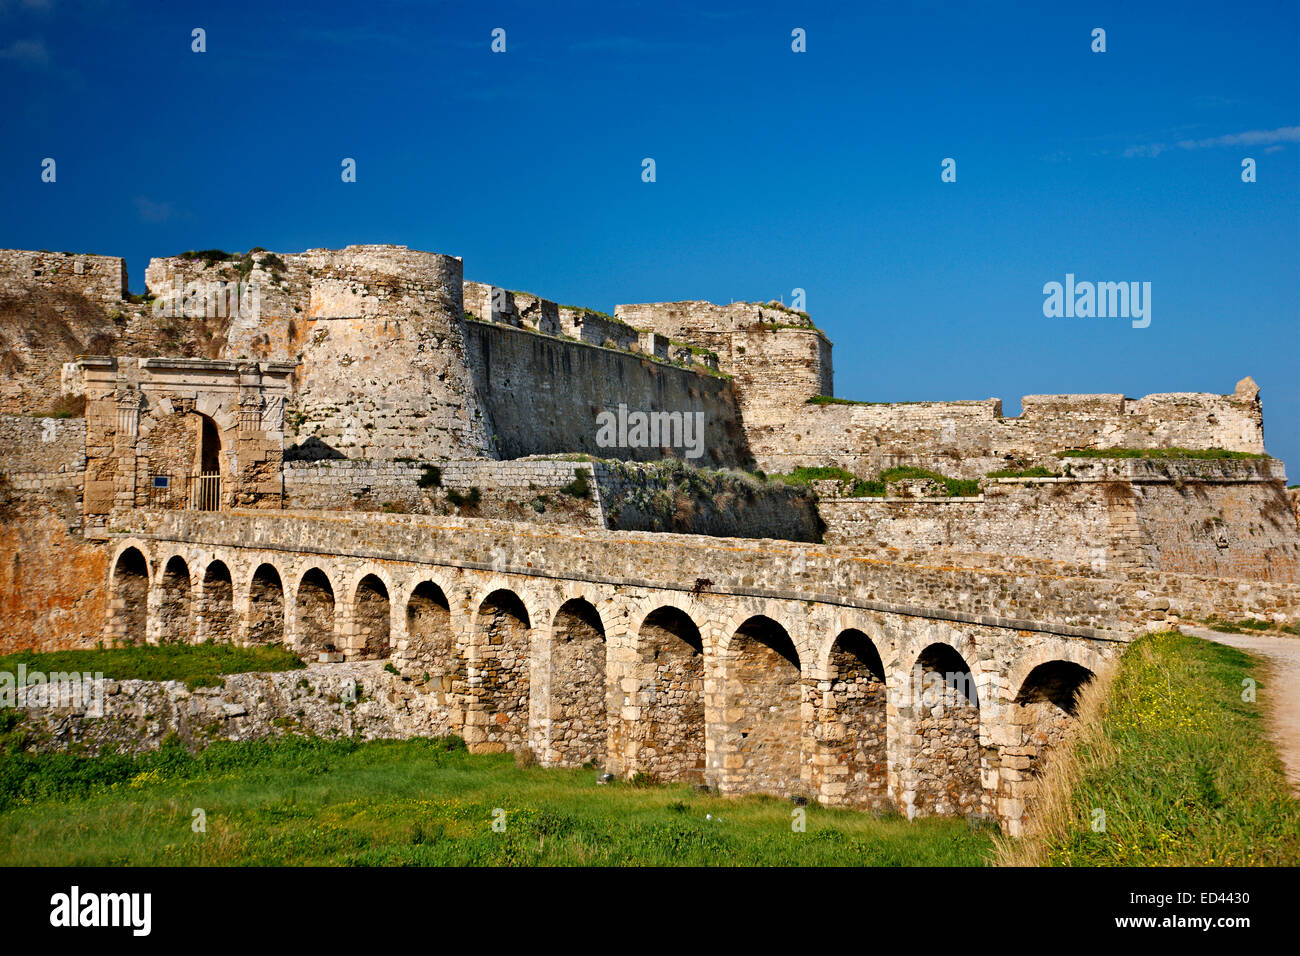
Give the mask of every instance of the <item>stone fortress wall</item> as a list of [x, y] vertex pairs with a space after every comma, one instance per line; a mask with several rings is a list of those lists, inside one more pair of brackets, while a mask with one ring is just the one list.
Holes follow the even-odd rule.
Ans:
[[125, 259], [119, 257], [48, 251], [0, 250], [0, 298], [6, 299], [29, 295], [33, 288], [80, 295], [96, 303], [111, 305], [121, 301], [129, 291]]
[[909, 550], [942, 549], [988, 553], [1032, 555], [1113, 573], [1142, 569], [1200, 574], [1216, 578], [1300, 583], [1300, 533], [1284, 491], [1285, 469], [1277, 459], [1176, 461], [1063, 459], [1058, 464], [1062, 477], [983, 479], [978, 497], [822, 497], [819, 504], [828, 543]]
[[728, 379], [678, 366], [640, 354], [574, 342], [499, 324], [469, 321], [467, 325], [468, 356], [478, 399], [495, 441], [494, 457], [513, 458], [542, 454], [575, 453], [628, 460], [655, 460], [665, 456], [686, 457], [685, 443], [674, 447], [601, 445], [599, 417], [605, 413], [617, 414], [620, 404], [630, 410], [678, 413], [690, 417], [702, 440], [696, 465], [716, 467], [744, 465], [749, 461], [739, 410]]
[[152, 260], [145, 276], [151, 294], [179, 300], [185, 291], [242, 283], [255, 289], [257, 310], [229, 319], [222, 358], [299, 362], [286, 419], [290, 440], [300, 446], [289, 457], [380, 459], [514, 458], [527, 455], [584, 452], [617, 458], [659, 458], [663, 449], [598, 447], [596, 415], [624, 403], [633, 408], [705, 415], [707, 464], [734, 465], [748, 462], [735, 401], [726, 378], [713, 374], [687, 350], [674, 361], [666, 342], [646, 341], [641, 333], [591, 311], [567, 309], [534, 295], [463, 280], [461, 260], [392, 246], [352, 246], [342, 250], [312, 250], [299, 254], [253, 253], [245, 263], [176, 257]]
[[[613, 406], [704, 413], [707, 421], [707, 464], [750, 466], [781, 473], [802, 465], [840, 465], [865, 478], [897, 464], [919, 465], [956, 477], [977, 477], [994, 468], [1034, 464], [1064, 448], [1177, 446], [1263, 452], [1262, 413], [1256, 387], [1245, 379], [1231, 395], [1177, 393], [1130, 399], [1120, 395], [1026, 396], [1020, 417], [1003, 417], [1000, 401], [809, 404], [809, 399], [834, 395], [831, 343], [807, 315], [776, 304], [681, 302], [618, 305], [614, 317], [482, 283], [464, 281], [460, 259], [393, 246], [353, 246], [291, 254], [260, 252], [213, 262], [200, 256], [153, 259], [145, 273], [149, 293], [173, 308], [157, 318], [153, 306], [125, 302], [125, 266], [119, 258], [14, 251], [0, 253], [0, 296], [32, 298], [56, 289], [78, 296], [74, 306], [60, 301], [37, 325], [67, 315], [66, 328], [44, 343], [33, 326], [5, 330], [8, 314], [0, 313], [0, 411], [31, 413], [52, 402], [55, 361], [81, 354], [169, 354], [230, 360], [298, 362], [285, 420], [291, 443], [306, 444], [302, 457], [395, 458], [503, 458], [582, 451], [614, 458], [660, 457], [662, 449], [597, 449], [595, 415]], [[210, 300], [220, 298], [257, 306], [214, 317]], [[184, 292], [221, 290], [187, 312]]]
[[[1289, 510], [1280, 461], [1060, 460], [1062, 448], [1217, 447], [1263, 455], [1259, 390], [1245, 378], [1232, 394], [1029, 396], [1019, 418], [1003, 418], [999, 401], [874, 405], [833, 400], [832, 344], [807, 316], [778, 304], [677, 302], [619, 306], [613, 316], [463, 279], [462, 260], [390, 245], [293, 253], [201, 254], [151, 261], [146, 277], [152, 301], [126, 296], [109, 260], [48, 274], [53, 259], [11, 254], [0, 312], [0, 544], [0, 599], [11, 626], [0, 649], [90, 646], [96, 641], [283, 643], [328, 669], [395, 665], [393, 708], [353, 725], [332, 704], [341, 671], [323, 670], [308, 726], [329, 732], [460, 732], [476, 751], [531, 748], [543, 763], [704, 782], [730, 793], [810, 794], [831, 803], [931, 813], [994, 814], [1014, 833], [1023, 820], [1032, 770], [1072, 717], [1073, 693], [1140, 631], [1213, 616], [1300, 619], [1300, 529]], [[921, 465], [955, 478], [1048, 463], [1060, 478], [983, 479], [974, 499], [835, 498], [751, 475], [684, 468], [684, 448], [600, 445], [597, 417], [619, 407], [702, 416], [705, 441], [697, 465], [768, 469], [838, 465], [866, 479], [888, 465]], [[298, 684], [243, 678], [192, 706], [196, 714], [229, 716], [229, 736], [268, 733]], [[978, 692], [927, 700], [907, 689], [920, 672], [974, 677]], [[85, 420], [41, 417], [59, 356], [61, 399], [84, 402]], [[217, 496], [174, 495], [166, 482], [211, 469], [221, 479]], [[177, 688], [133, 686], [113, 694], [179, 707]], [[70, 315], [42, 342], [42, 322]]]
[[1063, 449], [1138, 448], [1216, 448], [1258, 454], [1264, 451], [1261, 406], [1254, 381], [1243, 379], [1232, 394], [1178, 393], [1149, 395], [1136, 400], [1117, 395], [1025, 396], [1020, 417], [1002, 417], [1000, 400], [942, 403], [801, 405], [786, 423], [746, 430], [756, 459], [770, 470], [781, 471], [812, 462], [839, 465], [865, 477], [896, 465], [917, 465], [954, 477], [978, 477], [992, 470], [1045, 464]]
[[86, 423], [82, 418], [46, 418], [6, 415], [0, 415], [0, 472], [13, 490], [24, 491], [56, 490], [66, 488], [80, 492], [85, 467]]
[[112, 317], [127, 291], [126, 264], [122, 258], [64, 253], [0, 250], [0, 411], [28, 413], [51, 411], [58, 398], [62, 364], [78, 352], [107, 352], [119, 343], [122, 330]]
[[835, 465], [868, 479], [888, 467], [913, 464], [955, 477], [977, 478], [994, 469], [1033, 466], [1069, 448], [1150, 447], [1218, 448], [1259, 454], [1264, 451], [1262, 413], [1257, 386], [1249, 379], [1242, 380], [1232, 394], [1178, 393], [1149, 395], [1136, 401], [1119, 394], [1025, 396], [1020, 417], [1004, 418], [1000, 400], [898, 403], [835, 401], [811, 404], [810, 399], [833, 397], [831, 344], [806, 315], [775, 306], [740, 303], [721, 306], [702, 301], [617, 305], [617, 317], [717, 352], [721, 371], [734, 375], [748, 445], [760, 469], [784, 474], [799, 466]]
[[[701, 473], [649, 463], [524, 458], [509, 461], [477, 460], [444, 461], [435, 466], [411, 461], [332, 460], [285, 463], [285, 509], [380, 511], [392, 513], [449, 514], [629, 531], [662, 531], [732, 537], [819, 541], [824, 529], [818, 513], [816, 496], [806, 487], [755, 481], [747, 476], [726, 472]], [[472, 495], [475, 503], [467, 508], [463, 503]]]
[[0, 635], [0, 654], [23, 649], [47, 650], [92, 646], [102, 635], [107, 605], [103, 582], [108, 572], [108, 550], [83, 536], [82, 490], [86, 463], [86, 424], [85, 419], [0, 415], [0, 552], [7, 556], [0, 564], [0, 613], [5, 623]]

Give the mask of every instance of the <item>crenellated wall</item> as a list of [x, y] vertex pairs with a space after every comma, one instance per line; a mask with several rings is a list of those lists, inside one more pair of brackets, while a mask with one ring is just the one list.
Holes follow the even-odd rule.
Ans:
[[1025, 396], [1020, 417], [1003, 418], [1001, 400], [900, 403], [824, 401], [834, 394], [831, 344], [806, 315], [771, 304], [734, 303], [726, 306], [688, 301], [617, 306], [616, 315], [620, 320], [717, 352], [721, 370], [732, 375], [748, 444], [761, 470], [785, 473], [802, 466], [840, 466], [866, 478], [897, 465], [916, 465], [956, 477], [977, 477], [999, 468], [1026, 467], [1067, 448], [1148, 447], [1223, 448], [1236, 451], [1263, 453], [1262, 413], [1257, 386], [1247, 377], [1230, 396], [1195, 393], [1156, 394], [1135, 400], [1117, 394]]
[[1258, 387], [1247, 377], [1229, 394], [1188, 393], [1154, 394], [1136, 400], [1117, 395], [1025, 396], [1020, 417], [1002, 417], [1000, 400], [890, 404], [805, 404], [784, 421], [745, 429], [756, 459], [764, 470], [786, 472], [799, 465], [837, 465], [864, 477], [873, 477], [885, 468], [912, 464], [954, 477], [976, 478], [995, 470], [1048, 464], [1061, 450], [1115, 448], [1217, 448], [1257, 454], [1264, 452], [1262, 410]]

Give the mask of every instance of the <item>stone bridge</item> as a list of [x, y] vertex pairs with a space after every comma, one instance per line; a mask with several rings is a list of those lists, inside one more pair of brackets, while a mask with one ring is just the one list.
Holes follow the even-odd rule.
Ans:
[[1120, 582], [987, 567], [958, 567], [883, 560], [847, 549], [787, 542], [565, 529], [470, 519], [351, 513], [133, 511], [119, 516], [110, 568], [108, 638], [113, 641], [283, 643], [313, 658], [319, 652], [351, 660], [386, 658], [433, 704], [440, 723], [480, 753], [530, 748], [544, 766], [596, 766], [620, 775], [706, 783], [724, 792], [813, 797], [827, 804], [897, 809], [909, 814], [993, 815], [1014, 833], [1023, 823], [1026, 784], [1072, 719], [1074, 693], [1139, 630], [1147, 610]]

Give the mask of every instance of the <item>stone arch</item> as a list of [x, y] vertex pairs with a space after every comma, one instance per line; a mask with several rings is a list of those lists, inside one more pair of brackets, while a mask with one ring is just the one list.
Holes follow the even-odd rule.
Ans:
[[831, 657], [841, 645], [841, 638], [845, 632], [852, 631], [862, 634], [870, 644], [882, 663], [886, 685], [892, 684], [890, 677], [898, 670], [900, 650], [900, 635], [887, 619], [878, 619], [858, 613], [842, 613], [836, 608], [836, 613], [828, 615], [824, 621], [817, 621], [814, 625], [824, 636], [816, 651], [817, 668], [823, 672], [831, 667]]
[[1028, 758], [1029, 766], [1020, 768], [1033, 775], [1041, 770], [1040, 757], [1059, 743], [1074, 723], [1078, 698], [1081, 690], [1096, 677], [1092, 670], [1072, 661], [1058, 659], [1040, 663], [1026, 676], [1017, 693], [1007, 719], [1021, 730], [1021, 747], [1031, 752], [1018, 755]]
[[391, 652], [391, 604], [389, 587], [378, 574], [372, 572], [364, 575], [357, 583], [353, 591], [352, 619], [356, 657], [363, 660], [373, 660], [387, 658]]
[[122, 548], [113, 562], [110, 586], [111, 601], [110, 608], [110, 640], [115, 643], [132, 645], [146, 642], [148, 623], [148, 604], [150, 573], [149, 564], [144, 551], [132, 544]]
[[[731, 645], [740, 637], [744, 641], [746, 635], [740, 634], [746, 625], [759, 619], [769, 621], [778, 628], [793, 649], [794, 656], [800, 661], [815, 659], [816, 648], [808, 648], [808, 620], [792, 612], [792, 602], [766, 599], [743, 599], [737, 607], [706, 620], [699, 619], [707, 651], [711, 658], [725, 659], [732, 655]], [[802, 603], [794, 606], [795, 611], [805, 610]]]
[[722, 780], [727, 789], [786, 795], [801, 789], [802, 757], [802, 674], [798, 651], [786, 628], [769, 616], [755, 615], [745, 620], [730, 637], [721, 656], [723, 685]]
[[702, 782], [705, 768], [705, 712], [704, 701], [705, 655], [703, 634], [689, 613], [673, 604], [664, 604], [650, 611], [641, 620], [634, 637], [637, 657], [635, 702], [638, 716], [630, 728], [629, 770], [644, 773], [657, 780]]
[[235, 626], [233, 578], [229, 567], [224, 560], [214, 559], [204, 568], [198, 606], [198, 627], [199, 637], [206, 642], [226, 644], [235, 640]]
[[828, 647], [824, 679], [818, 683], [815, 696], [813, 737], [819, 757], [814, 767], [821, 795], [826, 803], [871, 806], [880, 806], [888, 802], [887, 696], [885, 665], [875, 643], [861, 629], [845, 628]]
[[162, 643], [194, 643], [194, 634], [192, 615], [192, 594], [190, 569], [184, 558], [178, 553], [167, 559], [158, 578], [158, 600], [155, 614], [157, 639]]
[[442, 587], [430, 579], [422, 579], [411, 589], [405, 610], [407, 642], [405, 652], [405, 668], [424, 692], [434, 694], [441, 705], [451, 705], [465, 694], [468, 667], [466, 657], [458, 646], [452, 620], [450, 599]]
[[[481, 713], [483, 723], [474, 730], [467, 726], [467, 743], [481, 751], [497, 751], [520, 748], [527, 741], [530, 697], [530, 641], [531, 619], [522, 598], [509, 588], [497, 588], [484, 598], [474, 615], [473, 639], [477, 653], [476, 665], [471, 672], [471, 695], [474, 709]], [[472, 680], [476, 675], [478, 680], [475, 686]]]
[[980, 698], [976, 675], [960, 652], [950, 644], [938, 640], [922, 648], [912, 668], [896, 691], [900, 739], [910, 742], [904, 749], [901, 801], [909, 815], [970, 815], [982, 812], [986, 806], [982, 780]]
[[303, 573], [297, 586], [295, 600], [295, 640], [297, 652], [307, 661], [318, 659], [322, 653], [330, 654], [338, 652], [337, 621], [337, 607], [334, 587], [327, 573], [319, 567], [313, 566]]
[[1106, 665], [1108, 658], [1106, 654], [1082, 641], [1065, 639], [1051, 642], [1028, 653], [1018, 656], [1014, 665], [1010, 670], [1006, 684], [1005, 699], [1013, 702], [1031, 672], [1044, 663], [1055, 662], [1071, 662], [1095, 674], [1100, 672]]
[[551, 762], [561, 766], [581, 766], [589, 761], [603, 765], [608, 753], [607, 685], [607, 644], [604, 624], [595, 606], [587, 598], [568, 599], [555, 613], [550, 627], [549, 718], [549, 746]]
[[285, 597], [282, 577], [277, 567], [267, 561], [256, 566], [250, 580], [248, 591], [248, 624], [246, 632], [246, 643], [263, 645], [283, 642], [285, 635]]
[[[998, 776], [998, 811], [1009, 833], [1020, 835], [1034, 790], [1029, 783], [1043, 771], [1052, 752], [1064, 742], [1076, 724], [1076, 711], [1079, 693], [1095, 676], [1094, 671], [1072, 659], [1053, 658], [1039, 661], [1021, 679], [1011, 704], [1004, 709]], [[1074, 651], [1070, 657], [1083, 656]]]

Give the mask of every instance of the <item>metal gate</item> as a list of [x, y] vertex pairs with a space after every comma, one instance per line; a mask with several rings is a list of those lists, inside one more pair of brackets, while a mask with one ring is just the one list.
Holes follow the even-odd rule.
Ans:
[[216, 472], [195, 474], [189, 478], [189, 506], [191, 510], [198, 510], [211, 511], [220, 509], [221, 501], [220, 475]]

